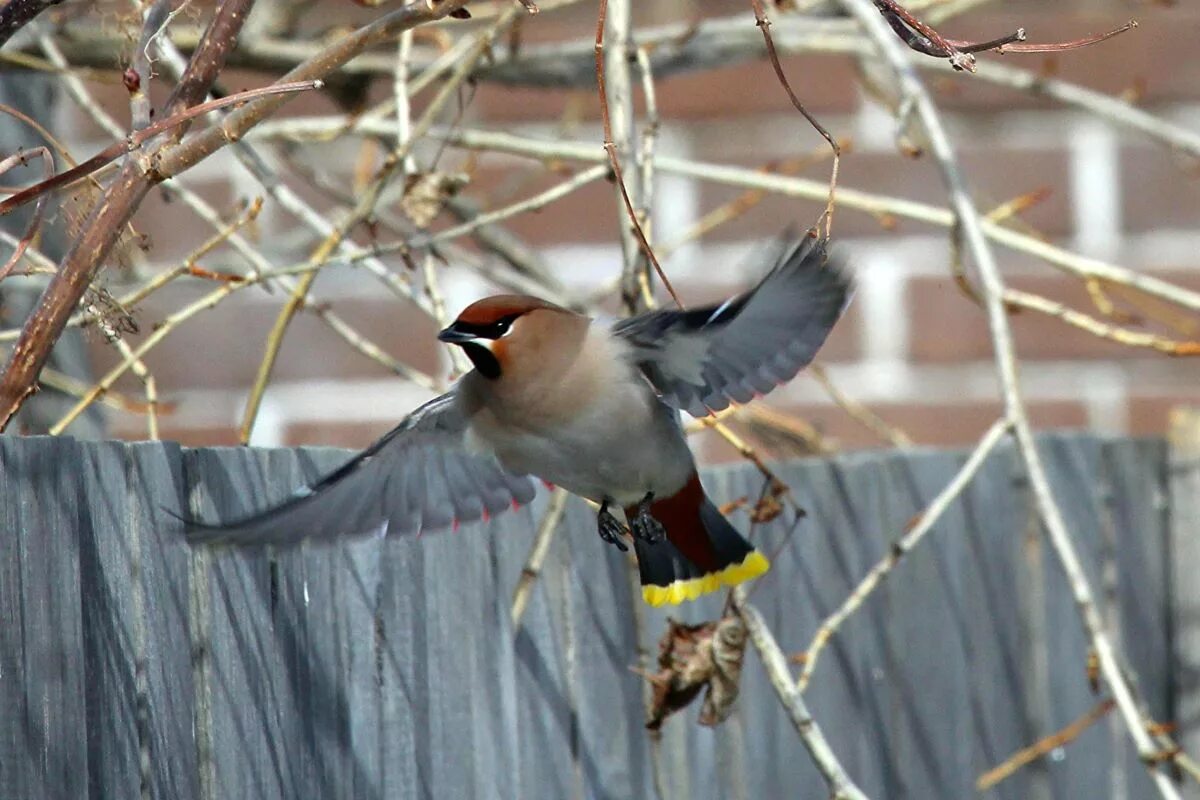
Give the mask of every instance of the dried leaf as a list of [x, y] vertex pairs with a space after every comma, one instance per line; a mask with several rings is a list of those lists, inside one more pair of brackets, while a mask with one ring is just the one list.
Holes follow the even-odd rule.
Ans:
[[458, 174], [451, 175], [437, 172], [431, 172], [410, 176], [406, 185], [404, 196], [400, 202], [401, 211], [419, 228], [427, 228], [441, 212], [449, 198], [454, 196], [466, 183], [465, 176]]
[[741, 672], [748, 633], [740, 616], [732, 615], [721, 619], [711, 640], [711, 652], [713, 669], [698, 721], [701, 725], [714, 726], [721, 723], [731, 715], [738, 696]]
[[659, 672], [643, 676], [655, 686], [645, 726], [651, 730], [658, 730], [667, 716], [686, 707], [703, 690], [707, 689], [699, 719], [700, 724], [712, 726], [724, 721], [731, 714], [738, 695], [739, 681], [747, 637], [746, 629], [740, 617], [731, 614], [716, 622], [689, 625], [668, 619], [668, 628], [660, 641]]
[[770, 494], [760, 499], [752, 510], [749, 516], [752, 523], [759, 524], [764, 524], [772, 521], [780, 516], [783, 512], [783, 506], [774, 494]]

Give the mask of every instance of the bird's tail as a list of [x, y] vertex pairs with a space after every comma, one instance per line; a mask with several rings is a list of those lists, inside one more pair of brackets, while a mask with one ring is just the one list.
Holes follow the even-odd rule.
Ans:
[[[697, 477], [694, 473], [687, 486], [672, 497], [653, 501], [649, 512], [666, 528], [666, 539], [652, 544], [634, 539], [644, 600], [651, 605], [677, 604], [759, 576], [769, 569], [768, 559], [751, 545], [724, 517], [704, 493]], [[630, 517], [637, 509], [631, 508], [625, 512]]]

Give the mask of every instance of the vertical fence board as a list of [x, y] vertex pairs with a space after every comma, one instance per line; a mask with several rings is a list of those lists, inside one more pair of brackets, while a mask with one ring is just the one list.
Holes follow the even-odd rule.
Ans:
[[[646, 752], [641, 682], [628, 668], [637, 663], [637, 643], [633, 623], [632, 596], [626, 555], [596, 539], [579, 536], [573, 543], [577, 546], [571, 561], [569, 592], [569, 624], [573, 626], [574, 684], [571, 689], [577, 705], [579, 754], [584, 794], [588, 798], [615, 798], [647, 796], [653, 791]], [[571, 515], [577, 531], [595, 530], [595, 512], [575, 507]]]
[[[377, 636], [375, 612], [381, 600], [383, 541], [370, 537], [333, 545], [305, 547], [299, 566], [304, 579], [297, 587], [293, 577], [291, 591], [299, 590], [305, 606], [310, 610], [307, 620], [325, 653], [323, 671], [304, 670], [305, 649], [297, 649], [293, 656], [316, 696], [307, 700], [323, 707], [311, 732], [321, 759], [321, 797], [383, 799], [383, 708], [382, 675], [385, 663]], [[346, 459], [346, 452], [332, 448], [301, 448], [298, 465], [304, 482], [309, 485], [340, 466]]]
[[144, 674], [146, 652], [140, 593], [141, 553], [136, 530], [131, 530], [130, 492], [126, 479], [126, 445], [114, 442], [80, 444], [77, 465], [84, 493], [92, 499], [87, 521], [79, 528], [80, 572], [85, 658], [90, 787], [98, 797], [132, 797], [141, 793], [140, 759], [147, 697]]
[[[1038, 446], [1047, 463], [1052, 490], [1098, 603], [1102, 601], [1105, 511], [1101, 494], [1101, 454], [1097, 440], [1071, 434], [1044, 436]], [[1091, 692], [1086, 676], [1089, 645], [1067, 580], [1055, 553], [1047, 546], [1043, 564], [1046, 598], [1047, 625], [1049, 632], [1051, 729], [1060, 730], [1093, 707], [1099, 698]], [[1067, 748], [1058, 749], [1050, 755], [1050, 774], [1055, 797], [1103, 797], [1109, 793], [1112, 761], [1111, 742], [1105, 726], [1092, 726]]]
[[[516, 585], [533, 543], [537, 527], [546, 510], [549, 492], [538, 493], [534, 503], [502, 516], [489, 525], [480, 526], [482, 535], [486, 537], [491, 556], [488, 599], [492, 607], [491, 612], [498, 634], [498, 654], [486, 654], [484, 668], [495, 675], [497, 722], [488, 735], [494, 738], [501, 762], [499, 768], [505, 772], [504, 788], [514, 796], [525, 796], [526, 770], [543, 768], [530, 762], [551, 762], [551, 754], [544, 750], [526, 752], [524, 721], [521, 708], [528, 696], [519, 689], [521, 667], [518, 652], [520, 645], [511, 620], [511, 604]], [[539, 779], [530, 786], [530, 792], [548, 784]], [[530, 604], [545, 605], [545, 598], [530, 597]], [[567, 531], [560, 527], [555, 537], [565, 539]], [[528, 622], [531, 608], [527, 606], [524, 622]], [[535, 585], [535, 594], [543, 589]]]
[[[970, 739], [971, 723], [967, 644], [969, 627], [976, 621], [964, 618], [962, 562], [966, 544], [966, 522], [961, 500], [950, 506], [922, 543], [888, 582], [892, 621], [887, 625], [901, 658], [898, 666], [904, 713], [910, 721], [910, 732], [899, 737], [911, 744], [911, 756], [901, 760], [910, 770], [904, 782], [908, 798], [968, 796], [973, 786], [969, 749], [962, 745]], [[945, 453], [928, 453], [916, 458], [891, 453], [882, 463], [891, 479], [884, 494], [889, 501], [888, 536], [891, 542], [900, 537], [937, 494], [952, 479], [964, 459]], [[937, 687], [936, 697], [930, 697], [929, 686]]]
[[518, 796], [520, 783], [516, 711], [513, 631], [509, 614], [514, 575], [500, 573], [499, 549], [513, 541], [532, 543], [533, 528], [528, 514], [509, 513], [492, 523], [476, 523], [464, 531], [465, 545], [476, 548], [482, 556], [478, 561], [479, 612], [474, 620], [475, 630], [482, 632], [472, 665], [475, 678], [472, 683], [474, 705], [481, 714], [481, 723], [474, 730], [477, 751], [486, 757], [477, 761], [477, 782], [485, 791], [504, 796]]
[[81, 613], [78, 533], [82, 526], [82, 480], [78, 469], [63, 470], [63, 466], [78, 464], [78, 444], [69, 438], [34, 438], [0, 437], [1, 488], [5, 493], [5, 540], [0, 603], [4, 612], [0, 644], [4, 649], [4, 716], [17, 738], [4, 746], [5, 763], [0, 766], [0, 787], [16, 798], [84, 798], [89, 796], [85, 658]]
[[375, 617], [382, 591], [382, 543], [374, 538], [348, 543], [339, 550], [337, 557], [341, 565], [341, 619], [339, 647], [343, 654], [344, 682], [347, 695], [347, 723], [351, 764], [344, 791], [346, 797], [383, 798], [384, 780], [383, 748], [385, 739], [383, 725], [384, 694], [382, 688], [384, 653], [377, 636]]
[[[1022, 573], [1025, 568], [1023, 549], [1028, 510], [1014, 483], [1015, 453], [1011, 447], [1001, 447], [990, 456], [965, 494], [963, 570], [963, 615], [967, 622], [967, 663], [972, 713], [972, 775], [975, 779], [1036, 739], [1035, 730], [1023, 712], [1025, 699], [1032, 686], [1024, 664], [1024, 638], [1021, 597]], [[1034, 796], [1030, 769], [1022, 769], [982, 796], [999, 800], [1024, 800]]]
[[25, 494], [24, 477], [18, 470], [20, 454], [13, 440], [0, 439], [0, 498], [5, 499], [0, 504], [0, 618], [5, 621], [0, 626], [0, 736], [0, 787], [16, 796], [34, 796], [36, 762], [28, 750], [33, 745], [25, 722], [29, 713], [24, 691], [23, 636], [25, 622], [23, 608], [20, 552], [25, 534], [20, 527], [19, 510], [20, 498]]
[[[280, 584], [279, 566], [273, 554], [261, 549], [212, 549], [207, 591], [209, 640], [205, 643], [211, 704], [209, 708], [213, 765], [213, 790], [218, 797], [293, 797], [308, 793], [308, 764], [301, 760], [291, 763], [304, 739], [303, 725], [290, 690], [284, 645], [273, 615]], [[265, 499], [280, 501], [295, 483], [295, 456], [278, 450], [218, 449], [187, 451], [184, 466], [199, 491], [193, 511], [208, 519], [235, 519], [258, 509]]]
[[1200, 746], [1200, 582], [1197, 578], [1197, 566], [1200, 562], [1200, 409], [1177, 409], [1172, 415], [1169, 439], [1170, 536], [1169, 543], [1172, 651], [1172, 692], [1175, 698], [1174, 719], [1179, 726], [1179, 742], [1188, 753], [1196, 753]]
[[[853, 707], [861, 714], [854, 719], [859, 731], [856, 763], [866, 783], [880, 796], [898, 796], [904, 791], [903, 736], [900, 723], [904, 689], [897, 679], [898, 662], [891, 630], [894, 604], [887, 586], [882, 586], [842, 627], [823, 658], [838, 657], [837, 646], [846, 649], [845, 686], [840, 694], [814, 694], [812, 709], [822, 720], [836, 716], [838, 708]], [[892, 523], [886, 494], [888, 481], [875, 453], [841, 457], [835, 460], [833, 492], [845, 513], [843, 526], [813, 532], [817, 537], [833, 536], [827, 547], [842, 551], [847, 568], [844, 587], [833, 594], [830, 612], [839, 608], [879, 559], [883, 558], [902, 523]], [[814, 690], [821, 689], [814, 679]], [[825, 614], [816, 623], [824, 622]]]
[[[1170, 720], [1172, 670], [1170, 640], [1169, 528], [1166, 511], [1168, 498], [1166, 445], [1159, 440], [1109, 441], [1103, 448], [1112, 491], [1112, 516], [1115, 550], [1117, 616], [1120, 636], [1116, 644], [1124, 655], [1153, 720]], [[1110, 723], [1124, 753], [1125, 796], [1132, 798], [1151, 796], [1155, 789], [1120, 720], [1114, 715]]]
[[425, 689], [429, 698], [429, 756], [426, 764], [433, 782], [452, 796], [479, 796], [497, 782], [503, 784], [513, 777], [496, 775], [498, 760], [496, 749], [505, 745], [485, 733], [492, 717], [495, 665], [488, 662], [496, 653], [499, 636], [489, 577], [491, 571], [488, 538], [479, 523], [421, 538], [425, 563]]
[[88, 741], [92, 791], [102, 797], [146, 796], [161, 798], [195, 798], [198, 790], [192, 722], [192, 690], [187, 626], [188, 552], [175, 522], [163, 509], [182, 509], [181, 456], [177, 445], [152, 442], [130, 445], [110, 443], [81, 443], [78, 462], [86, 496], [92, 499], [79, 538], [87, 676]]
[[[281, 762], [293, 767], [282, 783], [322, 797], [336, 798], [344, 785], [342, 755], [346, 752], [349, 738], [345, 725], [346, 709], [332, 607], [336, 593], [330, 568], [336, 561], [336, 545], [315, 544], [272, 549], [266, 553], [268, 582], [258, 586], [273, 629], [274, 659], [262, 664], [273, 671], [263, 701], [272, 708]], [[308, 476], [301, 461], [301, 450], [269, 451], [259, 467], [272, 483], [275, 496], [307, 482]]]
[[378, 677], [382, 698], [380, 735], [384, 798], [406, 798], [432, 797], [433, 787], [427, 763], [429, 750], [429, 703], [425, 696], [426, 668], [425, 652], [424, 543], [406, 539], [398, 541], [385, 540], [380, 543], [381, 569], [380, 596], [374, 620]]
[[[515, 690], [518, 698], [517, 721], [519, 732], [520, 796], [529, 797], [544, 791], [550, 797], [570, 797], [574, 791], [578, 720], [567, 669], [568, 646], [566, 597], [569, 590], [569, 563], [573, 548], [584, 548], [589, 541], [569, 523], [587, 512], [578, 499], [570, 498], [532, 593], [514, 642]], [[527, 547], [524, 552], [511, 555], [508, 561], [509, 598], [528, 556]], [[540, 520], [544, 505], [539, 508], [536, 518]]]
[[192, 552], [183, 539], [180, 522], [167, 512], [182, 512], [186, 507], [182, 452], [176, 443], [144, 442], [129, 445], [125, 451], [127, 488], [130, 492], [128, 527], [140, 550], [141, 579], [137, 590], [142, 598], [146, 699], [146, 724], [142, 746], [149, 759], [147, 789], [151, 798], [188, 800], [199, 797], [197, 754], [194, 726], [195, 710], [189, 609]]

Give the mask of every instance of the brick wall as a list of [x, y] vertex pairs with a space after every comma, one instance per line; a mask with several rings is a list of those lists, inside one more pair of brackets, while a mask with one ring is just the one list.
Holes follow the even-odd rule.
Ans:
[[[965, 75], [929, 77], [947, 114], [974, 195], [983, 210], [1025, 193], [1048, 188], [1049, 197], [1021, 216], [1022, 228], [1093, 256], [1200, 289], [1200, 172], [1153, 142], [1086, 116]], [[962, 445], [978, 437], [1000, 410], [984, 315], [950, 281], [946, 231], [907, 220], [886, 220], [844, 209], [836, 220], [837, 235], [854, 265], [861, 288], [822, 356], [836, 385], [923, 444]], [[1136, 89], [1147, 109], [1200, 129], [1200, 8], [1190, 3], [995, 2], [945, 27], [951, 36], [988, 38], [1023, 25], [1036, 40], [1072, 38], [1139, 17], [1140, 29], [1099, 47], [1055, 58], [1007, 56], [1004, 63], [1050, 70], [1060, 77], [1111, 93]], [[1106, 343], [1029, 311], [1011, 317], [1032, 419], [1040, 427], [1086, 427], [1112, 433], [1161, 434], [1171, 405], [1200, 400], [1197, 363]], [[256, 440], [263, 442], [360, 445], [374, 438], [428, 393], [405, 384], [349, 348], [309, 315], [294, 321], [268, 392]], [[164, 434], [191, 443], [233, 442], [243, 400], [258, 364], [265, 337], [286, 296], [250, 289], [186, 325], [147, 358], [163, 392], [179, 406], [163, 422]], [[663, 126], [659, 153], [751, 167], [813, 151], [820, 142], [795, 114], [764, 62], [662, 80], [657, 87]], [[842, 185], [942, 205], [944, 197], [934, 164], [897, 155], [889, 116], [859, 91], [847, 57], [804, 55], [784, 62], [799, 93], [835, 134], [854, 141], [842, 170]], [[618, 274], [617, 217], [611, 185], [599, 181], [541, 212], [514, 219], [510, 228], [538, 251], [572, 290], [595, 289]], [[814, 221], [821, 204], [770, 196], [749, 213], [672, 256], [665, 265], [691, 298], [711, 298], [741, 287], [763, 267], [752, 256], [786, 226]], [[436, 325], [361, 271], [341, 268], [319, 278], [317, 293], [392, 355], [423, 370], [446, 375], [445, 354], [432, 338]], [[600, 142], [593, 92], [515, 90], [484, 83], [465, 112], [465, 124], [553, 137], [563, 115], [581, 115], [564, 138]], [[515, 159], [448, 152], [441, 166], [473, 174], [466, 194], [490, 208], [530, 194], [554, 182]], [[845, 447], [878, 446], [878, 440], [833, 404], [815, 381], [803, 376], [769, 397], [770, 405], [799, 414]], [[654, 206], [657, 241], [671, 241], [700, 215], [737, 195], [739, 190], [662, 175]], [[150, 262], [168, 266], [210, 235], [185, 210], [155, 192], [135, 221], [151, 237]], [[1014, 285], [1091, 310], [1078, 282], [1029, 257], [999, 248], [1001, 266]], [[223, 208], [261, 192], [226, 154], [203, 165], [188, 181]], [[278, 264], [302, 259], [312, 242], [288, 215], [269, 202], [253, 233]], [[635, 19], [645, 24], [735, 14], [754, 25], [748, 2], [638, 2]], [[528, 42], [583, 38], [593, 35], [592, 3], [543, 14], [522, 28]], [[342, 182], [361, 153], [354, 144], [313, 147], [315, 169]], [[208, 286], [181, 283], [138, 309], [144, 330]], [[451, 313], [490, 289], [483, 280], [456, 269], [442, 275]], [[140, 419], [115, 412], [111, 424], [123, 436], [143, 435]], [[309, 96], [288, 113], [330, 113], [328, 100]], [[1175, 336], [1196, 338], [1196, 319], [1174, 314]], [[115, 351], [97, 339], [92, 347], [98, 368], [115, 363]], [[700, 448], [708, 459], [730, 456], [721, 442], [706, 439]], [[329, 197], [295, 183], [307, 198], [328, 209]], [[826, 162], [800, 173], [819, 180], [827, 176]], [[119, 388], [137, 394], [137, 381], [123, 380]], [[114, 93], [111, 106], [121, 114], [124, 100]], [[387, 96], [385, 79], [370, 94]], [[204, 263], [222, 267], [220, 252]], [[1117, 297], [1129, 311], [1146, 311]]]

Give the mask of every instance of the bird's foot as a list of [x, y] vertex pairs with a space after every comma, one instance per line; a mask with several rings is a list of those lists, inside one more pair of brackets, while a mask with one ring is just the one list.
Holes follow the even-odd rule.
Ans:
[[651, 515], [650, 508], [653, 498], [653, 493], [648, 493], [639, 505], [637, 513], [629, 523], [633, 534], [636, 538], [648, 544], [653, 544], [662, 540], [665, 536], [665, 527]]
[[602, 504], [597, 517], [598, 531], [602, 540], [616, 546], [620, 551], [624, 552], [629, 549], [622, 539], [625, 533], [625, 527], [608, 509], [609, 501], [605, 500]]

